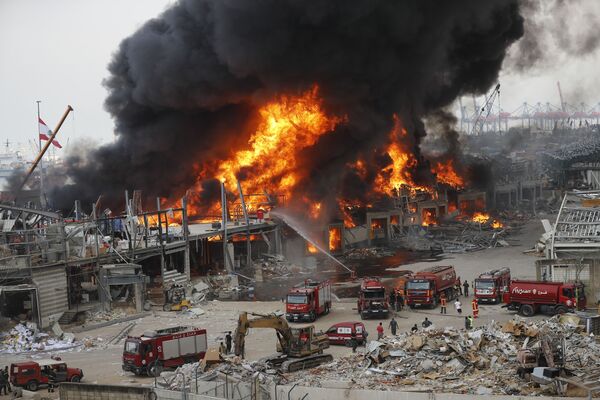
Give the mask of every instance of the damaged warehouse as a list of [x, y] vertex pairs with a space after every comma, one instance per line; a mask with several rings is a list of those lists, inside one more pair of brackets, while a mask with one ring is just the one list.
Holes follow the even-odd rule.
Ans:
[[[90, 398], [287, 400], [438, 399], [599, 397], [600, 391], [600, 109], [594, 77], [600, 46], [594, 27], [600, 24], [600, 3], [528, 0], [366, 2], [361, 0], [332, 0], [318, 4], [304, 0], [166, 0], [118, 5], [91, 0], [80, 6], [8, 3], [0, 19], [15, 40], [5, 40], [6, 54], [19, 54], [2, 64], [11, 80], [0, 80], [7, 140], [0, 155], [0, 388], [12, 388], [15, 396], [85, 400]], [[30, 113], [23, 104], [37, 106], [36, 133], [25, 150]], [[49, 19], [53, 29], [33, 47], [27, 38]], [[51, 88], [53, 97], [32, 99], [41, 89]], [[59, 116], [65, 96], [76, 101]], [[106, 30], [106, 20], [119, 28]]]

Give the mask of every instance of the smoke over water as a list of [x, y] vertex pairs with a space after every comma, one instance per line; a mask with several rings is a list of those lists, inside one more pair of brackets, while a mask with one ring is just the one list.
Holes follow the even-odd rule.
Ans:
[[[82, 157], [70, 158], [69, 176], [74, 183], [53, 193], [56, 207], [69, 209], [76, 198], [88, 204], [102, 194], [105, 200], [121, 201], [123, 190], [141, 189], [145, 196], [175, 199], [192, 187], [197, 194], [195, 202], [210, 202], [218, 197], [219, 162], [236, 157], [234, 152], [247, 147], [253, 133], [260, 129], [265, 105], [275, 101], [286, 103], [282, 96], [312, 96], [310, 115], [326, 115], [325, 131], [317, 135], [307, 127], [293, 125], [306, 136], [302, 146], [295, 142], [297, 150], [293, 164], [298, 172], [286, 177], [283, 171], [276, 179], [290, 183], [289, 194], [331, 204], [338, 195], [351, 199], [363, 198], [379, 172], [397, 163], [385, 149], [394, 130], [401, 150], [413, 154], [406, 166], [414, 183], [425, 184], [434, 179], [428, 162], [420, 154], [419, 143], [426, 133], [422, 119], [450, 104], [460, 93], [484, 93], [496, 80], [508, 47], [523, 35], [523, 22], [517, 0], [443, 2], [422, 0], [390, 1], [338, 0], [324, 2], [289, 0], [182, 0], [123, 41], [109, 66], [110, 75], [104, 83], [109, 92], [105, 107], [115, 119], [116, 140]], [[256, 165], [246, 165], [235, 170], [242, 183], [256, 172]], [[457, 148], [452, 145], [444, 159], [455, 159]], [[272, 162], [283, 155], [275, 150], [266, 155]], [[287, 109], [296, 107], [290, 100]]]

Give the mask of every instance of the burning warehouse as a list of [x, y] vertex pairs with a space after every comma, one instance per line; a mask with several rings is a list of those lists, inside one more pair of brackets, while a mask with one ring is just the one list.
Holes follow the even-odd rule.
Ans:
[[[527, 103], [510, 113], [515, 94], [534, 92], [519, 80], [528, 64], [542, 63], [546, 44], [555, 64], [570, 64], [552, 49], [557, 43], [571, 55], [599, 45], [596, 36], [573, 34], [583, 24], [573, 23], [564, 1], [503, 0], [443, 2], [432, 0], [371, 1], [333, 0], [321, 3], [295, 0], [177, 0], [141, 24], [110, 46], [115, 52], [106, 57], [104, 110], [115, 136], [99, 145], [70, 143], [64, 131], [76, 131], [72, 111], [87, 109], [82, 102], [69, 107], [52, 131], [39, 111], [33, 162], [0, 154], [0, 165], [29, 166], [27, 173], [14, 172], [0, 200], [0, 354], [9, 366], [11, 383], [30, 389], [59, 382], [47, 368], [34, 381], [29, 368], [56, 366], [61, 373], [61, 397], [106, 397], [107, 392], [150, 398], [240, 397], [254, 399], [391, 396], [383, 391], [410, 391], [412, 395], [572, 395], [574, 387], [589, 392], [600, 390], [600, 376], [585, 370], [599, 364], [600, 317], [594, 308], [599, 297], [600, 168], [598, 164], [600, 105], [591, 107], [563, 81], [566, 97], [581, 104], [572, 108], [557, 83], [560, 106]], [[600, 12], [589, 5], [574, 13], [586, 22]], [[62, 352], [39, 363], [38, 352]], [[560, 32], [542, 33], [558, 19]], [[87, 129], [94, 122], [79, 113]], [[121, 10], [110, 17], [131, 17]]]

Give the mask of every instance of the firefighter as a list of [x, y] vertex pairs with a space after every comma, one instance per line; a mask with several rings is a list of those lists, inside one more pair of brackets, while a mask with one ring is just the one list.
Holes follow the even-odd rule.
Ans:
[[470, 286], [467, 280], [465, 280], [463, 284], [463, 289], [464, 297], [469, 297], [469, 288]]
[[442, 292], [440, 298], [441, 309], [440, 313], [442, 314], [446, 314], [448, 312], [446, 311], [447, 301], [446, 296], [444, 292]]
[[389, 303], [390, 307], [394, 307], [395, 311], [398, 311], [396, 305], [397, 299], [397, 295], [395, 290], [391, 290], [390, 294]]
[[458, 292], [462, 297], [463, 293], [462, 286], [460, 277], [458, 277], [456, 281], [456, 283], [455, 287], [458, 291]]
[[478, 318], [478, 311], [479, 313], [478, 307], [478, 303], [477, 298], [473, 298], [472, 302], [472, 306], [473, 318]]

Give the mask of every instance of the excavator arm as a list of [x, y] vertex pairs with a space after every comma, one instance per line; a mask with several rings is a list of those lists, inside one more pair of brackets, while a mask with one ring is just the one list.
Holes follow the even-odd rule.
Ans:
[[287, 354], [291, 346], [292, 338], [292, 332], [286, 320], [274, 314], [263, 314], [253, 313], [249, 314], [258, 318], [250, 319], [249, 320], [247, 311], [239, 314], [238, 324], [234, 336], [234, 344], [235, 354], [243, 358], [245, 354], [245, 338], [250, 328], [264, 328], [275, 329], [279, 343], [283, 353]]

